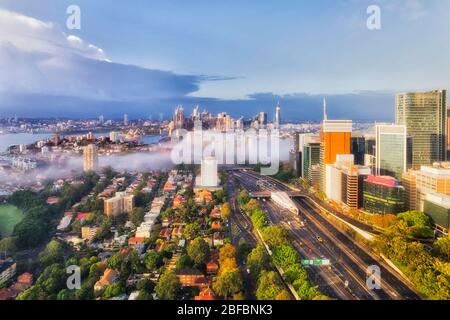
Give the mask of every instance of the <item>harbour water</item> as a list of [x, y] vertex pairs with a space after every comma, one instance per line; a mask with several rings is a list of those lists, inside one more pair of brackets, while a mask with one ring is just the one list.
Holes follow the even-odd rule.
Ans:
[[[23, 133], [11, 133], [9, 134], [0, 134], [0, 153], [5, 152], [11, 145], [30, 144], [35, 143], [36, 141], [48, 139], [54, 135], [50, 133], [39, 134]], [[146, 144], [157, 143], [163, 136], [157, 135], [149, 135], [143, 137], [142, 142]], [[104, 136], [108, 136], [110, 132], [100, 132], [93, 134], [96, 138], [102, 135]], [[84, 134], [86, 133], [72, 133], [68, 134], [64, 134], [63, 136], [71, 136]]]

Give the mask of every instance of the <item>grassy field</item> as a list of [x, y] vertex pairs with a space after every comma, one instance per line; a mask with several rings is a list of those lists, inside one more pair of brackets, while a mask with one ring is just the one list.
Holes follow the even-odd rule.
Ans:
[[14, 228], [14, 226], [22, 220], [24, 216], [23, 212], [19, 209], [13, 206], [9, 205], [0, 205], [0, 236], [2, 237], [9, 236], [12, 232]]

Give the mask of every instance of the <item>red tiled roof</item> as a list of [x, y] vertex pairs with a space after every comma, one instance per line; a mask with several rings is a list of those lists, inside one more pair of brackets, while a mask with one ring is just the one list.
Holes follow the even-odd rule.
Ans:
[[128, 240], [128, 244], [131, 245], [143, 244], [145, 240], [145, 238], [141, 237], [133, 237]]
[[77, 218], [75, 219], [80, 220], [87, 219], [89, 217], [90, 213], [78, 213], [77, 216]]

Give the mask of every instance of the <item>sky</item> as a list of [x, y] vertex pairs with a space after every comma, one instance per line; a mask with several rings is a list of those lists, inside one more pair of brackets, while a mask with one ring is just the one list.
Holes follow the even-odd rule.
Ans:
[[[176, 105], [183, 104], [188, 111], [196, 104], [213, 112], [225, 111], [235, 116], [252, 116], [262, 109], [272, 116], [277, 102], [281, 102], [283, 118], [287, 120], [319, 120], [322, 115], [322, 98], [327, 97], [330, 117], [385, 121], [394, 119], [394, 92], [450, 88], [450, 0], [248, 0], [230, 1], [208, 0], [115, 0], [0, 0], [0, 116], [50, 116], [95, 117], [102, 113], [107, 117], [119, 117], [126, 112], [132, 117], [169, 117]], [[66, 27], [67, 7], [74, 4], [81, 8], [81, 30], [70, 30]], [[368, 5], [377, 4], [381, 10], [381, 30], [369, 30], [366, 25]]]

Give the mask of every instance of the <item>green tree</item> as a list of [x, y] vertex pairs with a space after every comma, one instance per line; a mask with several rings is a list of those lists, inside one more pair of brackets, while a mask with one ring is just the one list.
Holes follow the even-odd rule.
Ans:
[[418, 238], [428, 238], [433, 236], [433, 231], [430, 218], [426, 214], [422, 212], [416, 211], [409, 211], [397, 215], [398, 219], [405, 222], [409, 228], [408, 232], [411, 237]]
[[250, 271], [251, 276], [255, 279], [255, 280], [259, 278], [260, 274], [263, 270], [267, 270], [270, 269], [270, 257], [265, 249], [262, 245], [258, 245], [256, 248], [251, 251], [247, 258], [247, 266]]
[[196, 265], [200, 265], [204, 264], [209, 260], [210, 254], [210, 248], [206, 241], [201, 238], [196, 238], [189, 244], [187, 248], [187, 252], [189, 256]]
[[129, 218], [132, 223], [136, 226], [139, 226], [144, 220], [145, 212], [144, 208], [138, 207], [134, 208], [133, 209], [129, 214]]
[[62, 263], [64, 259], [64, 251], [63, 247], [60, 242], [57, 241], [57, 240], [53, 240], [48, 243], [46, 247], [39, 255], [39, 261], [43, 267], [46, 267], [52, 264], [57, 263]]
[[114, 297], [116, 297], [124, 293], [125, 293], [125, 289], [120, 281], [118, 281], [113, 284], [109, 286], [106, 287], [102, 295], [103, 298], [106, 299], [110, 299]]
[[180, 257], [176, 263], [176, 269], [179, 270], [187, 268], [192, 268], [193, 266], [193, 262], [189, 256], [185, 254]]
[[298, 259], [298, 255], [297, 253], [291, 246], [287, 245], [281, 245], [283, 246], [276, 247], [273, 252], [273, 260], [276, 265], [283, 269], [283, 270], [292, 265], [297, 263]]
[[163, 257], [157, 252], [153, 250], [152, 250], [147, 253], [147, 254], [144, 261], [146, 267], [149, 271], [153, 271], [157, 269], [163, 265]]
[[199, 224], [196, 222], [192, 223], [187, 224], [184, 230], [183, 234], [186, 239], [190, 240], [194, 238], [199, 234], [200, 228]]
[[159, 299], [164, 300], [175, 300], [179, 291], [180, 287], [179, 280], [176, 274], [172, 271], [167, 270], [166, 272], [162, 274], [155, 288], [155, 291]]
[[258, 209], [256, 209], [251, 216], [251, 219], [255, 227], [260, 230], [265, 226], [267, 219], [266, 215], [262, 210]]
[[279, 276], [276, 272], [272, 271], [266, 271], [262, 271], [258, 281], [258, 284], [256, 294], [258, 300], [276, 300], [277, 296], [284, 291], [284, 287], [282, 282]]
[[279, 246], [285, 245], [289, 245], [289, 239], [287, 230], [279, 226], [268, 226], [262, 230], [262, 234], [264, 239], [270, 248], [273, 249]]
[[438, 255], [444, 259], [446, 259], [448, 262], [450, 259], [450, 237], [442, 237], [444, 238], [440, 238], [434, 242], [434, 248]]
[[231, 297], [235, 294], [243, 290], [243, 283], [242, 276], [238, 268], [229, 270], [219, 274], [214, 280], [213, 284], [213, 288], [215, 292], [221, 296], [223, 296], [226, 300]]
[[6, 253], [6, 254], [15, 252], [17, 250], [16, 241], [13, 237], [7, 237], [0, 240], [0, 252], [1, 254]]

